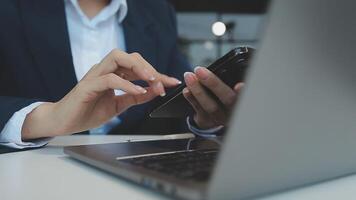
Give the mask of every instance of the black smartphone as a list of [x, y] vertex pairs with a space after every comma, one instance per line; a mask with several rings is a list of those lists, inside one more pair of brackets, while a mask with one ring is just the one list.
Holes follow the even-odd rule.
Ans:
[[[207, 68], [220, 78], [224, 83], [228, 85], [232, 88], [239, 82], [244, 81], [245, 75], [250, 62], [252, 56], [255, 50], [249, 47], [239, 47], [232, 50], [228, 53], [216, 61]], [[152, 107], [151, 111], [149, 115], [152, 118], [183, 118], [188, 116], [193, 113], [193, 109], [187, 100], [183, 97], [182, 91], [187, 85], [183, 84], [173, 90], [167, 92], [167, 95], [164, 97], [159, 97], [152, 102]], [[209, 94], [216, 98], [209, 90], [207, 90]]]

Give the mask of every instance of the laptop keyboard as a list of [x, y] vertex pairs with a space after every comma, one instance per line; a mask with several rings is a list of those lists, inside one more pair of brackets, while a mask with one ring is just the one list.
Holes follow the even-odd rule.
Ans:
[[127, 159], [120, 160], [120, 161], [141, 167], [158, 172], [162, 173], [169, 176], [173, 176], [180, 179], [189, 180], [199, 182], [203, 182], [208, 181], [211, 175], [218, 152], [215, 150], [207, 150], [203, 151], [199, 150], [200, 151], [187, 151], [167, 154], [150, 156], [139, 157]]

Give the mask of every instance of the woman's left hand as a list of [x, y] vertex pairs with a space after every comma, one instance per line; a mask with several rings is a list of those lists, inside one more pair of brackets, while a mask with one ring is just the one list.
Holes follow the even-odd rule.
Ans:
[[[208, 129], [216, 127], [222, 125], [226, 125], [234, 106], [237, 100], [238, 95], [242, 88], [244, 84], [243, 83], [239, 83], [235, 85], [234, 89], [232, 89], [227, 85], [220, 80], [217, 76], [207, 69], [202, 67], [196, 67], [194, 73], [190, 72], [185, 73], [184, 77], [187, 87], [183, 91], [183, 95], [189, 102], [195, 110], [194, 120], [198, 127], [202, 129]], [[211, 97], [203, 86], [210, 90], [217, 98]]]

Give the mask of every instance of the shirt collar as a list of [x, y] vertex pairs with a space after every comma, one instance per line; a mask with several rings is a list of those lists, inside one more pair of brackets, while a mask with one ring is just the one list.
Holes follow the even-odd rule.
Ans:
[[127, 0], [111, 0], [110, 4], [107, 6], [97, 14], [94, 18], [90, 19], [84, 14], [80, 7], [78, 3], [78, 0], [65, 0], [65, 3], [71, 3], [78, 14], [85, 24], [87, 24], [92, 27], [94, 27], [99, 23], [108, 19], [114, 15], [116, 15], [118, 23], [122, 23], [122, 22], [125, 18], [127, 15], [128, 11]]

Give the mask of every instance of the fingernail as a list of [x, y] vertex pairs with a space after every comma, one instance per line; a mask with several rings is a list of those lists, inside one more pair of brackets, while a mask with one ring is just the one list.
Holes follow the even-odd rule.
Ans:
[[183, 83], [179, 80], [175, 78], [171, 77], [170, 80], [174, 81], [177, 85], [179, 85]]
[[188, 77], [191, 72], [185, 72], [184, 75], [184, 79], [185, 77], [186, 79], [187, 75]]
[[140, 86], [137, 85], [135, 86], [137, 90], [143, 94], [147, 93], [147, 90], [143, 88]]
[[163, 90], [163, 92], [159, 95], [162, 97], [166, 96], [166, 94], [164, 90], [163, 84], [161, 82], [157, 82], [155, 87], [159, 90]]
[[185, 74], [184, 72], [184, 77], [187, 84], [188, 85], [193, 85], [195, 81], [195, 79], [194, 74], [190, 72], [186, 72]]
[[196, 66], [194, 69], [195, 74], [197, 71], [198, 70], [204, 67], [199, 66]]
[[244, 86], [244, 83], [240, 83], [236, 85], [234, 89], [237, 91], [241, 90]]
[[[152, 74], [149, 78], [150, 82], [151, 81], [157, 80], [156, 79]], [[144, 72], [147, 74], [149, 74], [149, 71], [146, 69], [144, 69]]]
[[209, 78], [209, 74], [207, 69], [202, 67], [196, 67], [194, 70], [195, 74], [197, 75], [199, 79], [203, 80], [207, 80]]
[[183, 92], [185, 94], [189, 93], [189, 91], [186, 87], [185, 89], [184, 87]]
[[175, 79], [177, 84], [180, 84], [178, 85], [182, 84], [182, 81], [181, 81], [177, 79]]

